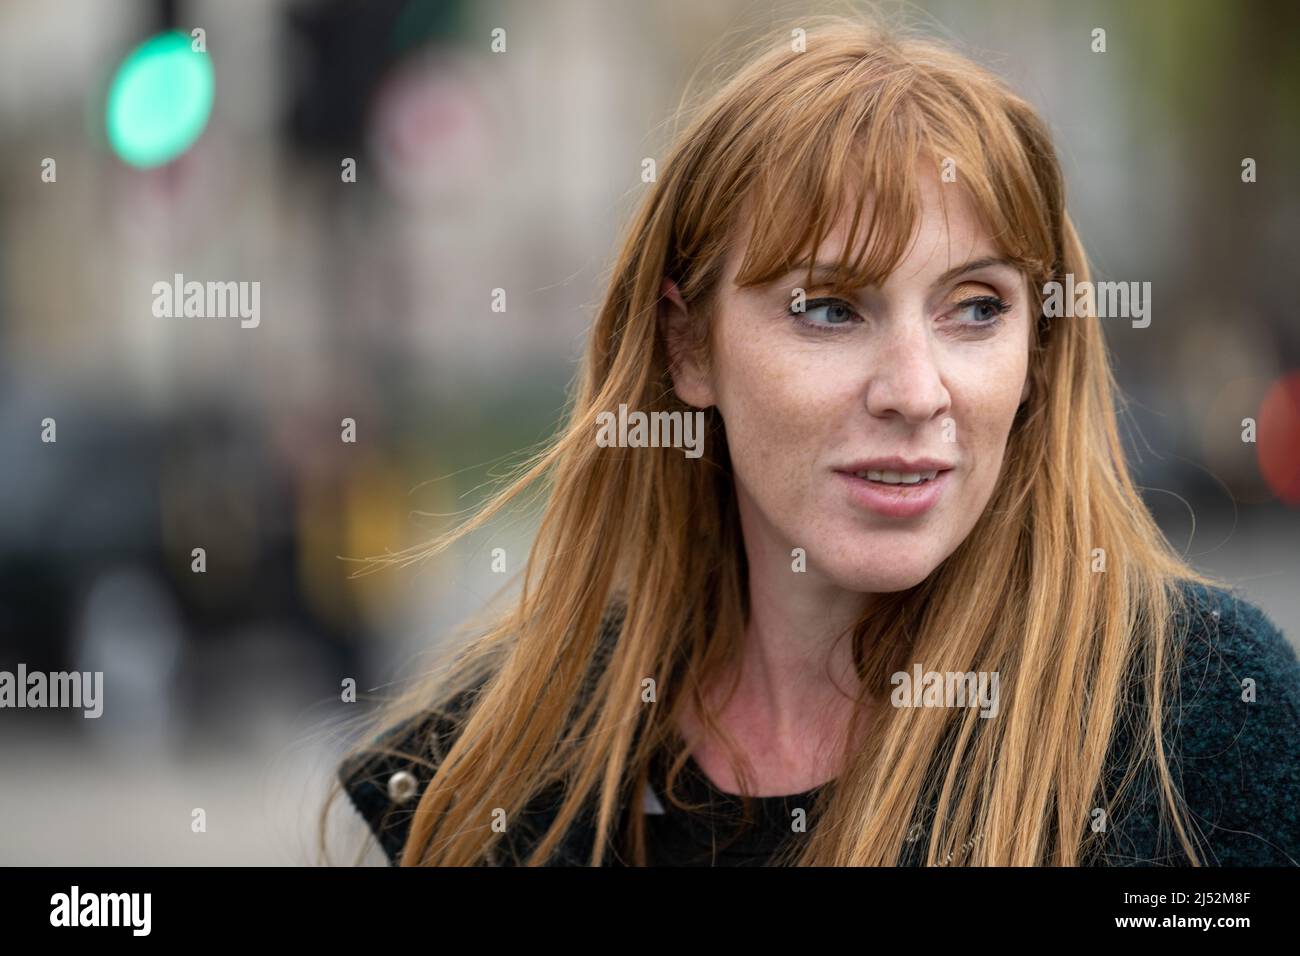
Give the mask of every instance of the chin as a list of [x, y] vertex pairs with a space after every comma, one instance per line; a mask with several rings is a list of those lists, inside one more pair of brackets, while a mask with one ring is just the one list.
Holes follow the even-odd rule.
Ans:
[[903, 560], [903, 561], [862, 565], [830, 567], [823, 569], [825, 575], [838, 586], [848, 590], [869, 593], [885, 593], [901, 591], [914, 587], [926, 579], [937, 566], [937, 562]]

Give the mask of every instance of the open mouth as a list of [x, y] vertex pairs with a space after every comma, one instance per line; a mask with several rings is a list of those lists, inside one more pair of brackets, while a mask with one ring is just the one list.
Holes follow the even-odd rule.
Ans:
[[901, 472], [882, 470], [857, 470], [837, 472], [846, 487], [850, 501], [857, 506], [889, 518], [906, 518], [919, 516], [937, 504], [950, 480], [951, 469], [942, 468], [928, 471]]
[[901, 472], [868, 470], [851, 473], [858, 478], [886, 486], [898, 486], [919, 485], [934, 480], [939, 474], [938, 470], [918, 472]]

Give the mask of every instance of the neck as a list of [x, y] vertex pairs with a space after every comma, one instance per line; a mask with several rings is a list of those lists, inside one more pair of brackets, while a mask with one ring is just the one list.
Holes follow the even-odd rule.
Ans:
[[[853, 721], [861, 688], [853, 663], [851, 630], [874, 602], [874, 595], [840, 588], [813, 568], [797, 571], [792, 567], [791, 547], [742, 500], [741, 517], [748, 567], [749, 613], [734, 669], [714, 677], [703, 691], [712, 718], [740, 748], [758, 795], [802, 792], [841, 773], [842, 746], [851, 738], [856, 740], [866, 727]], [[729, 746], [700, 721], [693, 704], [687, 704], [679, 718], [689, 748], [698, 763], [726, 792], [737, 792], [742, 783], [733, 775]]]
[[738, 695], [764, 706], [772, 734], [799, 733], [828, 709], [838, 712], [859, 690], [859, 681], [853, 667], [851, 630], [871, 605], [872, 595], [840, 589], [811, 569], [793, 573], [789, 553], [760, 553], [768, 549], [747, 547], [749, 562], [749, 615], [742, 642]]

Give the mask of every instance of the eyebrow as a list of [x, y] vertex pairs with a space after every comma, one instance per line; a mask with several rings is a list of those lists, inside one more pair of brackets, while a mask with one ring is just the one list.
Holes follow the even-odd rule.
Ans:
[[973, 260], [950, 269], [941, 275], [935, 284], [942, 285], [967, 273], [994, 266], [1004, 266], [1016, 268], [1015, 264], [1007, 258], [995, 256], [989, 256]]
[[[935, 281], [934, 285], [943, 285], [967, 273], [994, 266], [1007, 266], [1013, 268], [1019, 268], [1011, 260], [1004, 257], [994, 256], [988, 256], [972, 260], [954, 267], [946, 271]], [[812, 273], [822, 275], [831, 275], [841, 269], [836, 263], [814, 262], [811, 268]], [[803, 270], [803, 267], [798, 267], [785, 275], [792, 275]]]

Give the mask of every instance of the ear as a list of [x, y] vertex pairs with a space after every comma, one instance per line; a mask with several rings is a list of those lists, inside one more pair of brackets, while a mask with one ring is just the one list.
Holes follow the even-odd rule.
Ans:
[[688, 349], [690, 314], [675, 282], [667, 277], [662, 281], [658, 315], [659, 325], [666, 344], [674, 390], [680, 400], [696, 408], [706, 408], [716, 404], [711, 378], [692, 349]]

